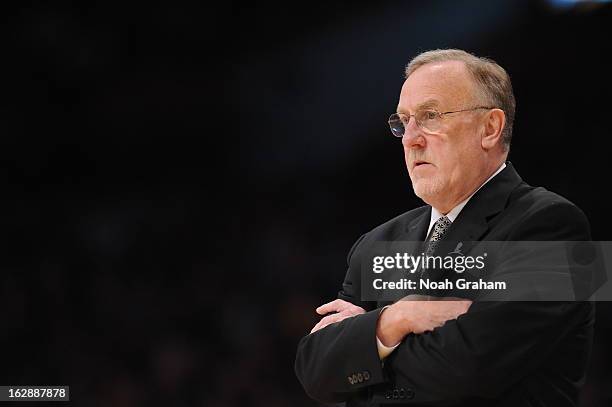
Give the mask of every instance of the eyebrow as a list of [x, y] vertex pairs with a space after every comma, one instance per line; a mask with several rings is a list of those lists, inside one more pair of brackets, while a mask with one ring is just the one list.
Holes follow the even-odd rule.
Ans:
[[[435, 99], [430, 99], [417, 105], [416, 110], [420, 110], [432, 108], [435, 108], [439, 106], [439, 102]], [[401, 110], [398, 106], [397, 112], [399, 113], [403, 113], [406, 112]]]

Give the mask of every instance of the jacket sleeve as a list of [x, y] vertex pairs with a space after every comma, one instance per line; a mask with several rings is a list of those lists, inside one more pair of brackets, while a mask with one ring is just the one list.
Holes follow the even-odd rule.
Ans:
[[338, 298], [348, 301], [365, 309], [367, 312], [327, 326], [302, 338], [298, 346], [295, 364], [295, 372], [306, 392], [312, 399], [328, 403], [344, 401], [368, 391], [367, 387], [384, 382], [386, 379], [383, 373], [382, 365], [378, 355], [375, 332], [380, 309], [375, 309], [376, 303], [361, 301], [359, 247], [366, 235], [362, 235], [350, 250], [347, 260], [349, 267]]

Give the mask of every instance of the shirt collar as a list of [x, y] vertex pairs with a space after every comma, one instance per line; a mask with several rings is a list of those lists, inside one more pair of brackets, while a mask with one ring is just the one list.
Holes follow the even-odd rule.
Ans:
[[[453, 223], [461, 211], [474, 194], [499, 173], [506, 167], [506, 163], [504, 161], [501, 166], [482, 184], [467, 198], [449, 211], [445, 216]], [[430, 222], [426, 236], [428, 236], [432, 228], [436, 221], [444, 215], [432, 206]]]

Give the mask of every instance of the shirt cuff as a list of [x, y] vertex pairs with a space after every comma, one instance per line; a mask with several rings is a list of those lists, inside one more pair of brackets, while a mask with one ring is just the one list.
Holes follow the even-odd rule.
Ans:
[[[385, 358], [395, 350], [395, 349], [401, 342], [394, 345], [390, 347], [384, 345], [376, 335], [376, 340], [378, 353], [379, 357], [381, 360]], [[387, 305], [382, 308], [379, 314], [379, 318], [381, 313], [389, 306]]]
[[386, 346], [382, 343], [378, 337], [376, 337], [377, 346], [378, 352], [379, 357], [381, 360], [385, 358], [395, 350], [395, 349], [401, 342], [395, 345], [390, 347]]

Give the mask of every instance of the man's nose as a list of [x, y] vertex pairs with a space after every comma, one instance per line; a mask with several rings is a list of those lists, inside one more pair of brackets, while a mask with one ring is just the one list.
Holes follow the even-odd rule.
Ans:
[[424, 146], [425, 140], [422, 131], [416, 123], [414, 119], [411, 119], [405, 129], [404, 134], [402, 138], [402, 143], [405, 148], [413, 148], [417, 146], [420, 147]]

